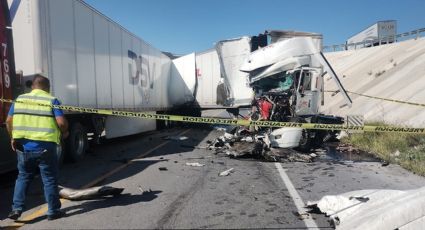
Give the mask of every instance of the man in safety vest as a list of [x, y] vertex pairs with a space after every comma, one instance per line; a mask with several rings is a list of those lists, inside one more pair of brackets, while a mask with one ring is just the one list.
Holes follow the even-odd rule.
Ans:
[[11, 147], [17, 154], [18, 163], [17, 165], [19, 172], [15, 185], [13, 200], [12, 210], [8, 217], [15, 220], [19, 218], [24, 208], [26, 191], [38, 168], [39, 168], [44, 188], [44, 194], [48, 207], [47, 216], [49, 220], [58, 219], [66, 214], [60, 210], [61, 204], [59, 199], [58, 180], [58, 157], [56, 151], [57, 147], [60, 143], [61, 137], [65, 138], [69, 135], [68, 130], [68, 123], [62, 111], [50, 106], [60, 104], [58, 100], [49, 94], [50, 90], [50, 83], [48, 79], [38, 75], [33, 79], [31, 92], [19, 96], [11, 107], [6, 122], [7, 128], [11, 138]]

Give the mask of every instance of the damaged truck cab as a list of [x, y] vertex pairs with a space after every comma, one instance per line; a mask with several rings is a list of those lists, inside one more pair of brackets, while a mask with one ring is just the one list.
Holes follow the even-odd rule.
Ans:
[[[346, 105], [351, 106], [352, 102], [329, 63], [321, 52], [322, 46], [322, 35], [314, 33], [271, 30], [257, 36], [247, 38], [227, 40], [219, 42], [216, 47], [220, 59], [224, 81], [228, 84], [229, 97], [240, 95], [244, 98], [232, 98], [227, 101], [236, 102], [227, 106], [251, 106], [251, 120], [268, 120], [286, 122], [342, 124], [343, 118], [320, 114], [319, 109], [324, 103], [324, 77], [327, 73], [335, 82], [340, 92], [346, 100]], [[302, 150], [310, 150], [313, 144], [320, 144], [332, 131], [312, 130], [305, 130], [298, 128], [281, 128], [277, 130], [269, 130], [272, 147], [280, 147], [291, 148], [298, 147]], [[238, 49], [237, 54], [229, 55], [229, 49]], [[251, 92], [251, 98], [247, 99], [247, 92]], [[250, 101], [250, 105], [240, 103]], [[239, 71], [233, 71], [237, 66]], [[245, 91], [244, 95], [239, 91]], [[244, 85], [244, 81], [249, 82]]]

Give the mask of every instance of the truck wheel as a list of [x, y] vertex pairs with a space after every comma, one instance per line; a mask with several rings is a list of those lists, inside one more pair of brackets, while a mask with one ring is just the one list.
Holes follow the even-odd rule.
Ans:
[[309, 152], [311, 150], [312, 146], [312, 141], [309, 134], [309, 131], [304, 129], [302, 132], [302, 134], [300, 142], [298, 148], [297, 146], [297, 150], [301, 151], [302, 152]]
[[88, 146], [87, 135], [86, 129], [78, 122], [74, 122], [76, 123], [72, 123], [69, 133], [69, 136], [67, 140], [67, 158], [69, 158], [69, 160], [73, 162], [77, 162], [84, 158], [85, 153]]

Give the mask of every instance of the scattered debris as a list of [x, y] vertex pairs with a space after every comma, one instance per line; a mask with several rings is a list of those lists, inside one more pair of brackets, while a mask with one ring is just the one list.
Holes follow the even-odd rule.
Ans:
[[254, 142], [253, 138], [250, 136], [244, 138], [242, 138], [241, 141], [244, 141], [250, 143]]
[[162, 139], [166, 140], [169, 140], [182, 141], [189, 139], [188, 137], [184, 136], [167, 136]]
[[201, 167], [205, 165], [206, 164], [201, 164], [197, 162], [192, 162], [194, 163], [187, 162], [186, 165], [188, 166], [197, 167]]
[[307, 219], [310, 218], [310, 214], [308, 213], [302, 213], [295, 211], [292, 213], [301, 220]]
[[383, 70], [375, 74], [375, 77], [379, 77], [380, 76], [386, 72], [386, 70]]
[[349, 144], [339, 144], [336, 148], [337, 151], [344, 152], [354, 152], [358, 153], [361, 151], [357, 148], [356, 148], [353, 146]]
[[234, 169], [235, 168], [231, 168], [229, 169], [219, 173], [219, 176], [226, 176], [230, 175], [230, 174]]
[[349, 134], [345, 131], [341, 131], [336, 137], [336, 139], [340, 140], [344, 138], [349, 137]]
[[[206, 142], [210, 144], [207, 149], [215, 151], [215, 154], [224, 154], [232, 158], [248, 157], [275, 162], [312, 162], [314, 158], [318, 157], [318, 154], [305, 154], [289, 148], [295, 146], [293, 142], [290, 138], [282, 138], [285, 134], [280, 130], [278, 129], [274, 136], [270, 138], [269, 137], [266, 132], [256, 131], [251, 131], [243, 127], [233, 128], [230, 133], [226, 133], [212, 141]], [[299, 130], [291, 129], [286, 130], [291, 132], [293, 131], [298, 134]], [[286, 148], [275, 148], [273, 143], [277, 143], [276, 146], [288, 147]], [[280, 140], [281, 139], [287, 139], [285, 140]]]
[[230, 140], [235, 137], [233, 136], [235, 135], [230, 134], [226, 132], [225, 134], [224, 132], [224, 137], [226, 140]]
[[152, 193], [152, 191], [149, 187], [149, 190], [143, 190], [143, 189], [139, 184], [138, 189], [141, 193], [142, 195], [146, 193]]
[[60, 197], [66, 199], [74, 201], [94, 199], [101, 198], [109, 196], [115, 196], [119, 195], [123, 192], [124, 188], [117, 188], [110, 186], [102, 186], [94, 187], [83, 189], [73, 189], [60, 186], [59, 187], [59, 193]]
[[159, 167], [158, 169], [161, 171], [168, 171], [167, 167]]
[[205, 159], [205, 157], [201, 156], [203, 157], [190, 157], [184, 159], [186, 160], [196, 160]]
[[191, 145], [180, 145], [180, 147], [193, 149], [197, 148], [197, 146]]
[[138, 189], [142, 194], [144, 191], [140, 185], [139, 184]]

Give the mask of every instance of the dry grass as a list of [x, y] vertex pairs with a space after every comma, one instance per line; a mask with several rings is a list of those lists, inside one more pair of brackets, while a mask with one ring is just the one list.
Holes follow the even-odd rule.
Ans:
[[[404, 168], [417, 174], [425, 176], [425, 135], [398, 133], [365, 133], [361, 134], [353, 134], [349, 137], [342, 140], [344, 143], [348, 143], [362, 150], [370, 152], [382, 159], [391, 163], [399, 164]], [[370, 125], [384, 125], [379, 123], [367, 124]]]

